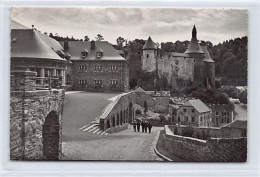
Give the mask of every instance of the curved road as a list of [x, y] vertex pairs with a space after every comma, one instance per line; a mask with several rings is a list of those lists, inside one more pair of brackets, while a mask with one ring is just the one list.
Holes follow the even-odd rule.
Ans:
[[145, 161], [162, 161], [154, 152], [153, 147], [155, 145], [159, 131], [163, 129], [162, 127], [153, 127], [151, 134], [134, 132], [131, 128], [112, 134], [106, 136], [80, 131], [79, 128], [89, 123], [96, 118], [110, 101], [109, 99], [117, 95], [114, 93], [96, 93], [80, 92], [70, 93], [68, 92], [65, 97], [65, 102], [63, 120], [63, 142], [62, 146], [63, 160], [100, 160]]

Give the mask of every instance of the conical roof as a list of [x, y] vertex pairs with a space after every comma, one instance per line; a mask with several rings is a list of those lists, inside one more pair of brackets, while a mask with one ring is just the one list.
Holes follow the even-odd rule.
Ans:
[[201, 48], [204, 53], [205, 58], [204, 59], [203, 61], [205, 62], [209, 62], [214, 63], [214, 62], [210, 56], [209, 52], [208, 51], [206, 46], [201, 46]]
[[192, 38], [187, 50], [186, 51], [185, 53], [189, 54], [196, 53], [203, 54], [203, 52], [198, 42], [197, 37], [197, 33], [195, 25], [194, 26], [192, 32]]
[[149, 37], [142, 49], [145, 50], [156, 50], [157, 48], [153, 41], [152, 40], [150, 36]]

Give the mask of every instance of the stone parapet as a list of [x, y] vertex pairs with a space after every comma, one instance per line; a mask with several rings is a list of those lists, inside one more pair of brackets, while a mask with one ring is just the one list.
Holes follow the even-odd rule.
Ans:
[[10, 90], [13, 91], [22, 90], [27, 91], [31, 91], [36, 90], [36, 82], [35, 78], [37, 74], [36, 72], [31, 71], [27, 71], [13, 70], [15, 71], [11, 71], [10, 82], [11, 80], [11, 85]]
[[194, 138], [175, 135], [174, 136], [168, 126], [165, 126], [164, 138], [165, 148], [169, 150], [169, 152], [187, 161], [210, 162], [246, 162], [247, 156], [247, 138], [242, 137], [238, 138], [211, 138], [208, 140], [202, 140]]

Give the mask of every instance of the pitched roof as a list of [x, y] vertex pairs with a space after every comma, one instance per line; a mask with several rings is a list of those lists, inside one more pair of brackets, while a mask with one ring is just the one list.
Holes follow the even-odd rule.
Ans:
[[153, 41], [152, 40], [150, 36], [149, 37], [142, 49], [145, 50], [150, 50], [148, 49], [156, 50], [157, 48]]
[[204, 57], [205, 57], [203, 61], [206, 62], [214, 63], [214, 62], [210, 56], [209, 52], [208, 51], [206, 46], [201, 46], [201, 48], [204, 53]]
[[246, 129], [247, 127], [247, 120], [236, 120], [222, 127], [236, 128], [241, 128]]
[[140, 87], [138, 87], [138, 88], [133, 91], [137, 92], [146, 92]]
[[[91, 41], [68, 41], [68, 49], [64, 51], [70, 54], [71, 58], [71, 60], [82, 60], [81, 53], [81, 52], [86, 50], [87, 48], [88, 54], [86, 58], [83, 59], [86, 60], [108, 60], [125, 61], [125, 60], [117, 51], [111, 44], [106, 41], [95, 41], [95, 49], [91, 49]], [[101, 58], [97, 58], [95, 53], [99, 51], [101, 51], [103, 52], [103, 56]], [[64, 42], [60, 42], [61, 46], [64, 46]]]
[[36, 30], [30, 29], [12, 29], [11, 32], [11, 57], [20, 58], [31, 58], [35, 59], [39, 58], [46, 59], [50, 59], [61, 60], [66, 61], [66, 60], [62, 58], [57, 54], [57, 50], [62, 50], [62, 48], [57, 41], [41, 33]]
[[209, 107], [205, 104], [199, 99], [193, 99], [195, 100], [190, 100], [184, 103], [183, 105], [186, 106], [191, 106], [195, 108], [193, 109], [196, 109], [199, 113], [208, 112], [210, 111]]
[[10, 29], [31, 29], [13, 20], [11, 20], [10, 27]]

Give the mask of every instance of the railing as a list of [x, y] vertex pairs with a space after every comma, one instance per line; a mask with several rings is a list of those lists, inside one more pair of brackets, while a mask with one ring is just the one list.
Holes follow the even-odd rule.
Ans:
[[35, 79], [36, 83], [36, 89], [39, 90], [43, 90], [47, 89], [51, 90], [52, 88], [59, 89], [62, 84], [62, 76], [51, 76], [47, 77], [36, 77], [32, 78]]

